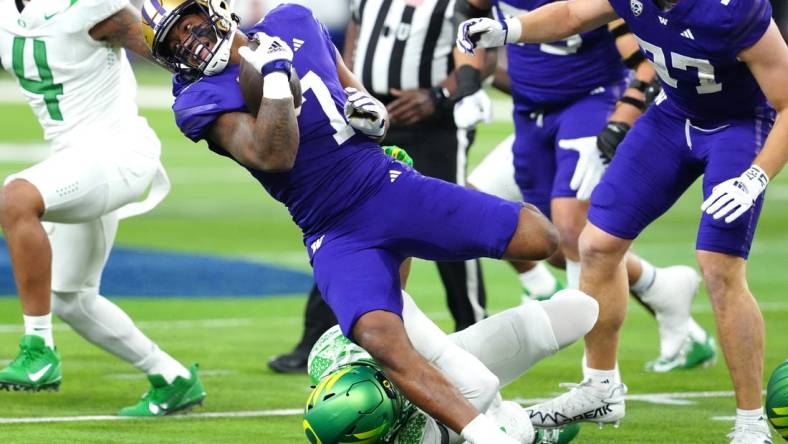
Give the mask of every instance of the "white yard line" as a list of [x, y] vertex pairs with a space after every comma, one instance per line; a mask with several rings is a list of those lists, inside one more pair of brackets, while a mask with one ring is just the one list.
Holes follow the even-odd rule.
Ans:
[[[628, 395], [626, 399], [632, 401], [655, 402], [660, 404], [679, 405], [689, 405], [685, 403], [675, 403], [679, 400], [715, 398], [727, 398], [735, 396], [733, 391], [704, 391], [702, 392], [686, 392], [664, 393], [638, 394]], [[229, 412], [216, 412], [194, 413], [183, 415], [177, 415], [169, 417], [175, 419], [216, 418], [238, 418], [261, 417], [294, 416], [302, 414], [304, 409], [272, 409], [270, 410], [260, 410]], [[89, 416], [39, 417], [0, 418], [0, 424], [63, 423], [68, 422], [99, 422], [125, 420], [130, 420], [135, 418], [129, 418], [105, 415], [93, 415]], [[544, 401], [546, 399], [528, 399], [521, 398], [513, 400], [524, 405], [529, 405]], [[713, 420], [730, 420], [734, 417], [712, 417]]]
[[[243, 318], [230, 318], [226, 319], [185, 320], [163, 321], [142, 321], [136, 322], [136, 325], [142, 329], [178, 329], [201, 328], [229, 328], [247, 326], [253, 323], [253, 319]], [[18, 333], [24, 331], [24, 326], [20, 324], [0, 324], [0, 334], [5, 333]], [[56, 324], [52, 327], [56, 331], [65, 331], [70, 329], [66, 324]]]

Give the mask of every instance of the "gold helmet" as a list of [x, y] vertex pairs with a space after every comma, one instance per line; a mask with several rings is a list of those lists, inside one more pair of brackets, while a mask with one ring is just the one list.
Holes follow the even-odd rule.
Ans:
[[[227, 0], [145, 0], [142, 10], [142, 25], [144, 37], [155, 59], [170, 70], [190, 76], [214, 75], [219, 73], [228, 65], [233, 38], [238, 28], [239, 18], [232, 12]], [[166, 42], [167, 35], [181, 17], [198, 13], [205, 18], [201, 25], [190, 28], [186, 38], [176, 44], [174, 50]]]

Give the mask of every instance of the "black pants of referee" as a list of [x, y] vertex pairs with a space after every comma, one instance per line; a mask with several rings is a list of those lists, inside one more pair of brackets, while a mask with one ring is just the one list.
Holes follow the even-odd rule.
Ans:
[[[474, 131], [458, 130], [454, 125], [450, 110], [446, 110], [428, 122], [407, 126], [391, 126], [382, 145], [396, 145], [406, 150], [413, 159], [415, 168], [424, 175], [463, 185], [465, 181], [467, 152], [474, 138]], [[485, 315], [486, 296], [479, 259], [461, 262], [435, 262], [446, 293], [447, 304], [455, 322], [455, 330], [459, 331], [483, 319]], [[329, 328], [337, 323], [332, 311], [323, 300], [315, 284], [310, 292], [305, 312], [304, 333], [300, 342], [296, 347], [295, 352], [303, 355], [308, 354], [317, 339]]]

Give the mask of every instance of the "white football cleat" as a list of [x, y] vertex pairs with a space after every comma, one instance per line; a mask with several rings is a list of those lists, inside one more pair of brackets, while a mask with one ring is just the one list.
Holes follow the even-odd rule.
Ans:
[[561, 386], [572, 386], [571, 390], [551, 400], [526, 408], [533, 426], [541, 428], [555, 428], [578, 422], [592, 422], [600, 425], [607, 424], [612, 424], [617, 427], [619, 422], [625, 415], [625, 395], [628, 388], [623, 384], [611, 384], [607, 390], [601, 391], [597, 388], [599, 384], [594, 384], [588, 379], [579, 384], [561, 384]]
[[732, 432], [727, 435], [730, 440], [730, 444], [773, 444], [769, 428], [765, 420], [764, 420], [754, 424], [739, 424], [735, 425]]
[[701, 278], [696, 270], [688, 266], [681, 265], [657, 269], [655, 280], [651, 287], [640, 296], [655, 312], [659, 328], [661, 358], [667, 359], [678, 354], [689, 334], [689, 324], [692, 302], [700, 287]]

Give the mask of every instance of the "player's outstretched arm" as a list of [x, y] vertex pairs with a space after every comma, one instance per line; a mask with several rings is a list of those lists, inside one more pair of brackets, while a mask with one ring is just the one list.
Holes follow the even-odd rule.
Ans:
[[378, 142], [384, 139], [389, 127], [388, 113], [386, 107], [369, 93], [346, 65], [341, 55], [337, 49], [336, 56], [337, 73], [341, 84], [349, 96], [345, 106], [345, 114], [351, 127]]
[[502, 46], [511, 43], [548, 43], [567, 38], [572, 35], [596, 29], [617, 18], [616, 14], [608, 0], [570, 0], [550, 3], [528, 13], [501, 21], [484, 18], [474, 19], [463, 22], [458, 30], [457, 46], [468, 54], [478, 47], [486, 48]]
[[[299, 144], [299, 135], [293, 95], [290, 86], [290, 76], [296, 75], [292, 67], [292, 51], [286, 43], [277, 37], [272, 37], [262, 33], [257, 33], [260, 44], [255, 51], [246, 46], [239, 48], [239, 53], [243, 59], [242, 64], [246, 63], [252, 66], [255, 72], [263, 76], [263, 91], [256, 117], [247, 113], [235, 112], [222, 114], [209, 129], [208, 138], [227, 151], [240, 163], [251, 168], [268, 172], [287, 172], [294, 166]], [[240, 82], [247, 82], [244, 72], [247, 66], [242, 66]]]
[[770, 179], [777, 175], [788, 160], [788, 85], [785, 81], [788, 76], [788, 48], [773, 20], [766, 32], [755, 45], [739, 53], [739, 59], [746, 63], [767, 98], [777, 111], [777, 118], [761, 152], [757, 156], [750, 168], [738, 177], [732, 178], [714, 187], [712, 194], [702, 203], [701, 210], [718, 219], [724, 218], [725, 222], [730, 223], [736, 220], [752, 206], [766, 187]]
[[759, 167], [771, 178], [777, 175], [788, 160], [788, 84], [786, 80], [788, 76], [788, 47], [782, 37], [776, 25], [773, 20], [766, 33], [754, 46], [740, 53], [739, 58], [746, 63], [769, 101], [777, 112], [777, 118], [774, 126], [766, 141], [763, 149], [753, 163]]
[[106, 19], [98, 23], [90, 29], [89, 34], [95, 41], [104, 41], [108, 42], [114, 46], [123, 47], [148, 60], [153, 61], [152, 55], [144, 39], [142, 31], [140, 13], [135, 9], [129, 5], [119, 11]]

